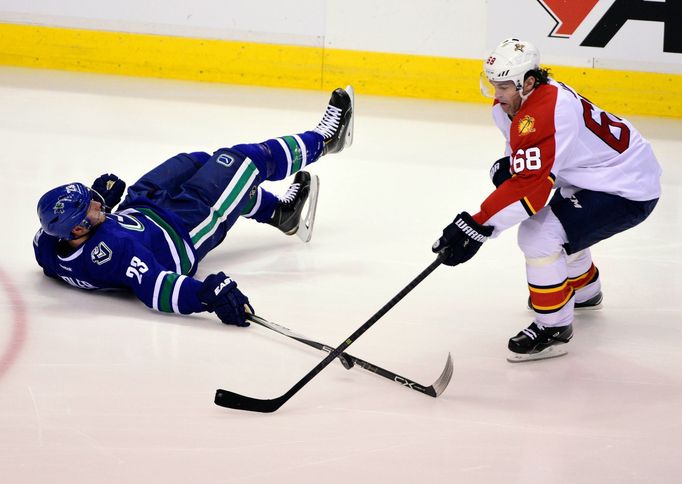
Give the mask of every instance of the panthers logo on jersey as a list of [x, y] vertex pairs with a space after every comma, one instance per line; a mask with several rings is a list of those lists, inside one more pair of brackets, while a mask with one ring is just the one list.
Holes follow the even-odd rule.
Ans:
[[529, 134], [535, 132], [534, 124], [536, 120], [531, 116], [526, 114], [519, 122], [518, 127], [518, 131], [519, 135], [524, 136]]

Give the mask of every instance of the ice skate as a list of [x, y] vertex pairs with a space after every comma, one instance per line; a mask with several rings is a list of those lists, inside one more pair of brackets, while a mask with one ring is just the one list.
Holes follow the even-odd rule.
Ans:
[[354, 92], [352, 86], [347, 86], [346, 89], [337, 88], [332, 94], [323, 118], [313, 131], [323, 136], [324, 140], [324, 145], [322, 154], [329, 154], [341, 152], [345, 148], [351, 146], [353, 139], [354, 109]]
[[577, 310], [582, 310], [580, 311], [589, 310], [598, 310], [602, 308], [603, 295], [601, 290], [597, 295], [583, 302], [575, 302], [574, 307]]
[[[603, 305], [602, 306], [603, 298], [603, 293], [600, 291], [597, 295], [583, 302], [574, 302], [574, 309], [578, 311], [594, 310], [598, 310], [602, 309]], [[532, 311], [533, 309], [530, 296], [527, 302], [527, 308]]]
[[509, 340], [508, 347], [512, 354], [506, 358], [510, 362], [520, 362], [551, 358], [561, 356], [568, 352], [560, 346], [569, 342], [573, 335], [572, 324], [566, 326], [556, 327], [545, 327], [533, 322], [529, 327], [523, 330]]
[[[283, 197], [280, 197], [279, 202], [271, 219], [268, 223], [276, 227], [287, 235], [297, 234], [304, 242], [308, 242], [312, 236], [312, 230], [314, 222], [319, 188], [319, 178], [305, 171], [301, 171], [296, 174], [293, 182]], [[302, 216], [306, 204], [308, 208], [306, 214]]]

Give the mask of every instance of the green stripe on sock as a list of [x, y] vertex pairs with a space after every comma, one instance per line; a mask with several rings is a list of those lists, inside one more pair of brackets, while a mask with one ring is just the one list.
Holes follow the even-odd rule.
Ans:
[[285, 141], [291, 153], [292, 163], [292, 170], [291, 175], [299, 171], [300, 171], [302, 162], [302, 154], [301, 149], [297, 141], [291, 136], [284, 136], [282, 139]]
[[247, 214], [252, 210], [256, 203], [258, 199], [258, 195], [256, 190], [252, 190], [249, 200], [244, 207], [241, 212], [241, 215], [245, 215]]
[[244, 172], [237, 182], [235, 186], [220, 207], [213, 212], [210, 222], [202, 229], [191, 238], [195, 246], [207, 234], [208, 234], [219, 221], [230, 206], [243, 191], [247, 183], [256, 169], [255, 165], [253, 163], [249, 163]]
[[172, 295], [174, 283], [178, 279], [179, 275], [176, 273], [170, 273], [164, 277], [161, 288], [159, 296], [159, 302], [158, 307], [160, 311], [165, 312], [173, 312], [172, 305]]
[[191, 262], [183, 239], [169, 224], [150, 209], [138, 207], [136, 209], [155, 222], [165, 231], [168, 233], [179, 255], [182, 274], [188, 274], [191, 269]]

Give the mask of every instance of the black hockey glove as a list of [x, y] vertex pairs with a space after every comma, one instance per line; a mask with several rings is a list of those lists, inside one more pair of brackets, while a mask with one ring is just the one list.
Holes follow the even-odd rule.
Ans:
[[198, 296], [201, 302], [205, 304], [209, 312], [214, 312], [224, 324], [233, 324], [242, 327], [251, 325], [246, 319], [246, 312], [255, 313], [247, 298], [237, 287], [237, 283], [220, 271], [219, 273], [210, 275], [205, 279], [199, 291]]
[[506, 156], [494, 162], [490, 170], [490, 177], [495, 186], [498, 187], [507, 180], [512, 177], [510, 164], [511, 164], [509, 156]]
[[450, 266], [454, 266], [467, 261], [473, 257], [482, 245], [493, 232], [493, 227], [481, 225], [474, 221], [470, 215], [466, 212], [461, 212], [452, 223], [445, 227], [443, 231], [443, 235], [433, 244], [432, 249], [434, 253], [444, 253], [443, 263]]
[[114, 207], [120, 202], [126, 187], [126, 183], [113, 174], [103, 174], [94, 181], [91, 188], [102, 197], [105, 212], [110, 213], [113, 207]]

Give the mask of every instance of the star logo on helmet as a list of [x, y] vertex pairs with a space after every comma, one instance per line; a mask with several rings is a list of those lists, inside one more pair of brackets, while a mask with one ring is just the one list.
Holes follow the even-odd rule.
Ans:
[[525, 45], [520, 43], [516, 43], [514, 49], [515, 53], [517, 51], [524, 52], [525, 46]]
[[64, 214], [64, 210], [65, 206], [63, 202], [63, 201], [60, 200], [55, 204], [53, 208], [53, 212], [56, 214]]

